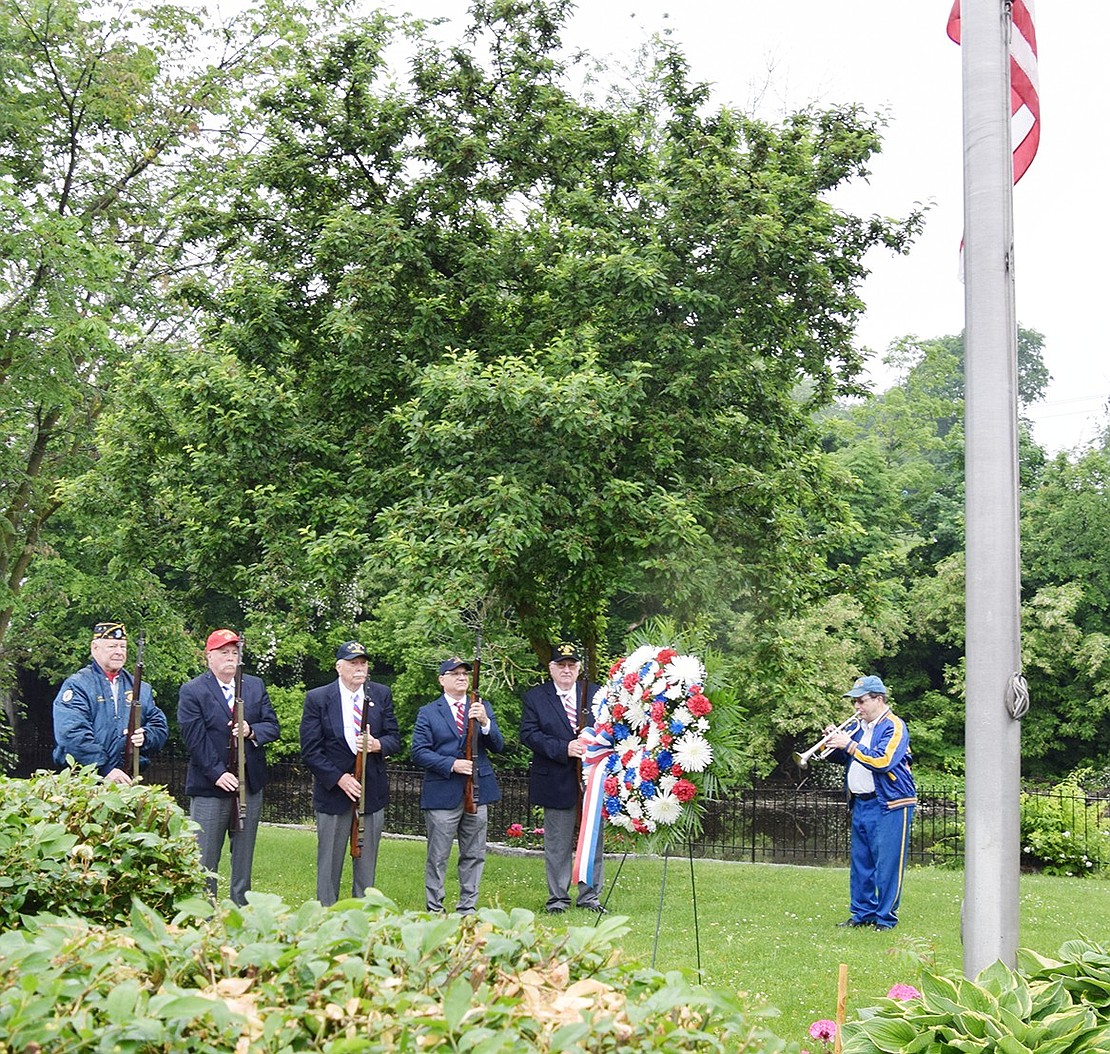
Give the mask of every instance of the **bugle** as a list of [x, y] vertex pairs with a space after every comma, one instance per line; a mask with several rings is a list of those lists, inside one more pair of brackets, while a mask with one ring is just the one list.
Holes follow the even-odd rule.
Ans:
[[854, 714], [838, 726], [825, 734], [811, 747], [803, 753], [794, 752], [793, 759], [799, 768], [806, 768], [808, 763], [815, 755], [819, 759], [824, 759], [835, 749], [826, 745], [829, 737], [838, 732], [850, 734], [859, 726], [860, 720], [858, 716]]

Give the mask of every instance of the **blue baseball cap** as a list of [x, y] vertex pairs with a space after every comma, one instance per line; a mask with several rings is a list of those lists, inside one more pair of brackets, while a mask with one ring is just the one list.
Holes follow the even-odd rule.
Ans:
[[469, 661], [456, 656], [454, 656], [440, 663], [439, 668], [439, 675], [443, 675], [453, 670], [460, 668], [464, 668], [468, 671], [472, 670], [472, 665]]
[[868, 675], [857, 679], [850, 690], [844, 693], [844, 697], [858, 698], [866, 694], [880, 694], [885, 696], [889, 694], [886, 687], [880, 678], [875, 675]]

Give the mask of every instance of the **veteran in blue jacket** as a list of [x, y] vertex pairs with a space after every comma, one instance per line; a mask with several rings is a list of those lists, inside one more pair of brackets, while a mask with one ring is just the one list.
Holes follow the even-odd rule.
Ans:
[[[90, 646], [91, 662], [63, 682], [53, 704], [53, 720], [56, 745], [52, 758], [57, 765], [64, 766], [68, 755], [79, 765], [92, 765], [107, 781], [130, 785], [132, 776], [123, 768], [134, 678], [124, 669], [127, 659], [127, 637], [124, 623], [105, 620], [94, 625]], [[140, 768], [145, 767], [153, 754], [164, 746], [168, 737], [168, 723], [162, 710], [156, 705], [151, 687], [144, 680], [140, 690], [140, 722], [131, 742], [140, 750]]]
[[[358, 898], [375, 885], [377, 856], [390, 794], [384, 759], [400, 752], [401, 742], [389, 686], [368, 680], [369, 664], [367, 649], [356, 640], [343, 643], [336, 651], [337, 679], [306, 694], [300, 729], [301, 758], [313, 775], [313, 799], [317, 830], [317, 899], [326, 906], [337, 902], [344, 863], [349, 848], [352, 824], [364, 793], [361, 853], [352, 863], [352, 896]], [[357, 757], [362, 749], [362, 736], [367, 736], [363, 784], [355, 776]]]
[[831, 732], [825, 743], [833, 748], [832, 759], [845, 764], [846, 789], [851, 810], [850, 877], [850, 917], [838, 926], [871, 926], [884, 931], [897, 925], [905, 866], [910, 847], [911, 824], [917, 801], [908, 730], [903, 720], [895, 715], [889, 705], [887, 688], [877, 675], [859, 677], [845, 696], [853, 700], [859, 724], [853, 729]]
[[[580, 679], [581, 657], [574, 643], [557, 643], [552, 649], [548, 669], [551, 678], [524, 693], [520, 731], [520, 742], [532, 752], [529, 774], [529, 803], [543, 809], [545, 871], [548, 893], [545, 908], [548, 913], [564, 913], [572, 903], [568, 894], [576, 845], [582, 785], [581, 763], [585, 745], [578, 737], [583, 728], [593, 724], [592, 700], [599, 687]], [[593, 882], [577, 884], [576, 906], [602, 914], [605, 910], [599, 899], [602, 880], [604, 838], [599, 838], [594, 856]]]
[[[479, 886], [486, 854], [487, 805], [500, 799], [500, 791], [488, 754], [502, 752], [505, 744], [489, 703], [480, 699], [468, 700], [468, 692], [471, 663], [455, 655], [439, 665], [439, 681], [444, 694], [419, 709], [413, 733], [411, 752], [413, 762], [425, 770], [420, 801], [425, 818], [427, 834], [427, 854], [425, 874], [426, 908], [433, 912], [443, 912], [446, 868], [453, 841], [458, 840], [459, 897], [456, 910], [461, 914], [472, 914], [476, 909]], [[478, 722], [472, 760], [465, 757], [466, 731], [470, 718]], [[467, 814], [464, 807], [464, 788], [471, 776], [476, 812]]]
[[[202, 865], [209, 871], [208, 890], [214, 899], [218, 890], [216, 876], [225, 839], [230, 839], [231, 867], [229, 896], [234, 903], [244, 905], [251, 883], [253, 856], [267, 775], [265, 745], [280, 738], [279, 722], [262, 679], [245, 673], [242, 678], [243, 718], [244, 770], [247, 786], [240, 787], [236, 763], [231, 752], [235, 700], [234, 681], [240, 658], [239, 635], [232, 629], [214, 630], [205, 641], [208, 670], [180, 687], [177, 717], [189, 758], [185, 792], [191, 797], [190, 816], [197, 823]], [[246, 810], [241, 830], [232, 810], [237, 793]]]

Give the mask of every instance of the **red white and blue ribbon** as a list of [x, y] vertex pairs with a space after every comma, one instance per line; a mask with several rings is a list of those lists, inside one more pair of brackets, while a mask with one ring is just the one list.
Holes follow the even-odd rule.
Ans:
[[583, 798], [579, 835], [571, 880], [592, 885], [594, 881], [594, 864], [596, 849], [603, 836], [602, 827], [606, 767], [603, 762], [613, 753], [613, 736], [611, 732], [598, 731], [591, 727], [584, 729], [579, 738], [586, 745], [582, 761], [586, 783]]

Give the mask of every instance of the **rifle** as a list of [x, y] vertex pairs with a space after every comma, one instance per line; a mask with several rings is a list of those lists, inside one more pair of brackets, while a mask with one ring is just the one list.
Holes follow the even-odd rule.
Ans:
[[234, 698], [233, 717], [229, 748], [229, 764], [235, 767], [238, 780], [238, 787], [233, 796], [229, 827], [232, 832], [242, 832], [246, 825], [246, 805], [245, 744], [241, 733], [244, 720], [244, 702], [242, 692], [243, 668], [243, 641], [241, 635], [238, 644], [237, 663], [234, 678]]
[[[577, 692], [577, 721], [575, 732], [580, 735], [587, 723], [587, 696], [589, 683], [588, 676], [587, 663], [583, 662], [579, 682], [576, 686]], [[581, 824], [583, 793], [583, 763], [581, 757], [576, 757], [575, 762], [576, 784], [577, 791], [576, 810], [576, 824]]]
[[[481, 630], [478, 631], [476, 654], [472, 668], [470, 686], [468, 694], [470, 704], [480, 700], [479, 688], [481, 644]], [[477, 805], [474, 784], [473, 770], [465, 777], [463, 799], [465, 813], [473, 814], [477, 812]], [[477, 719], [470, 717], [467, 723], [465, 747], [465, 759], [474, 761], [476, 732], [478, 725]]]
[[360, 732], [362, 736], [362, 746], [356, 755], [354, 774], [360, 785], [360, 795], [358, 800], [352, 802], [352, 816], [350, 836], [350, 856], [354, 859], [360, 858], [364, 841], [365, 829], [366, 785], [366, 766], [368, 755], [368, 723], [369, 703], [364, 692], [360, 726]]
[[141, 692], [143, 672], [143, 658], [145, 642], [145, 634], [139, 635], [129, 714], [124, 756], [124, 770], [128, 771], [133, 781], [140, 777], [140, 750], [134, 747], [132, 740], [133, 735], [141, 726]]

